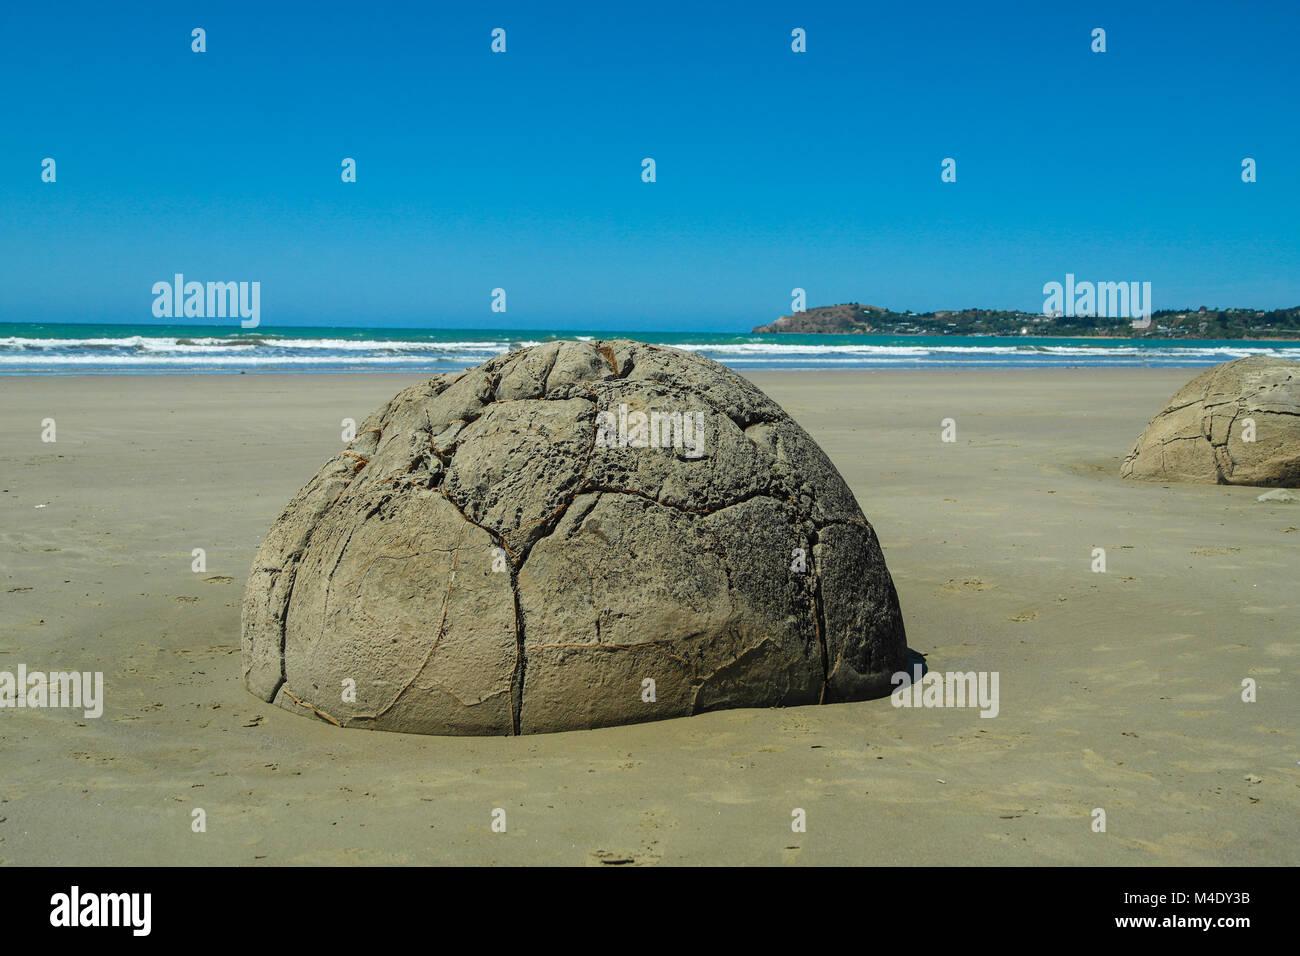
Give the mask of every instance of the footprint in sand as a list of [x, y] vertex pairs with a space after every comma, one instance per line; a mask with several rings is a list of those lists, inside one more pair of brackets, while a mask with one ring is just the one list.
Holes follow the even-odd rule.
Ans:
[[985, 591], [993, 589], [998, 586], [978, 578], [968, 578], [959, 582], [954, 579], [949, 579], [947, 583], [940, 588], [940, 593], [959, 593], [967, 591]]
[[643, 834], [639, 846], [635, 851], [597, 849], [587, 856], [587, 866], [642, 866], [655, 865], [662, 859], [658, 840], [649, 835], [665, 829], [675, 829], [678, 823], [666, 817], [666, 812], [659, 809], [653, 809], [642, 813], [642, 820], [636, 829]]

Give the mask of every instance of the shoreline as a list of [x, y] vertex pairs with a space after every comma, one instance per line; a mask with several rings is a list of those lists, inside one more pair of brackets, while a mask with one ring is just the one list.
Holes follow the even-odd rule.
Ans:
[[[79, 380], [101, 381], [112, 379], [184, 379], [195, 380], [244, 376], [259, 379], [283, 377], [291, 380], [328, 377], [345, 378], [360, 376], [371, 378], [389, 376], [409, 383], [444, 374], [455, 374], [476, 366], [468, 365], [444, 369], [399, 369], [364, 367], [349, 369], [226, 369], [171, 371], [138, 370], [94, 372], [80, 371], [0, 372], [0, 381]], [[1030, 366], [967, 364], [908, 366], [862, 366], [826, 365], [746, 366], [722, 361], [732, 371], [745, 377], [798, 375], [816, 372], [820, 374], [868, 375], [883, 374], [916, 375], [939, 372], [973, 376], [1000, 373], [1021, 374], [1077, 372], [1093, 374], [1098, 372], [1121, 371], [1136, 373], [1170, 371], [1186, 372], [1188, 381], [1195, 374], [1214, 366], [1209, 364], [1183, 365], [1171, 363], [1138, 366], [1044, 365]]]
[[[772, 336], [776, 337], [803, 335], [862, 337], [868, 336], [905, 338], [927, 336], [937, 338], [976, 339], [991, 338], [1011, 340], [1030, 339], [1072, 339], [1095, 340], [1181, 342], [1199, 342], [1228, 343], [1240, 341], [1267, 341], [1300, 343], [1300, 335], [1292, 337], [1255, 337], [1235, 339], [1218, 339], [1191, 337], [1134, 336], [1112, 335], [1059, 335], [1051, 334], [1017, 335], [989, 333], [985, 334], [917, 332], [762, 332], [737, 333], [738, 334]], [[705, 334], [733, 334], [729, 333], [700, 333]]]
[[0, 325], [0, 378], [31, 375], [216, 374], [407, 372], [435, 374], [474, 367], [498, 354], [548, 341], [626, 338], [696, 352], [739, 371], [904, 368], [908, 369], [995, 368], [1056, 369], [1069, 367], [1090, 368], [1206, 367], [1251, 354], [1300, 356], [1300, 339], [1202, 339], [1101, 336], [829, 333], [821, 334], [736, 334], [681, 332], [586, 332], [571, 330], [328, 329], [315, 327], [242, 330], [177, 325], [167, 326], [42, 328], [35, 338], [29, 330]]

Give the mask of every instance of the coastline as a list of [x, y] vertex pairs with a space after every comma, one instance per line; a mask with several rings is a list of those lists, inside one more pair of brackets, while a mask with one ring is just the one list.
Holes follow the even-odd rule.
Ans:
[[188, 374], [389, 372], [416, 375], [463, 370], [515, 349], [561, 339], [585, 341], [623, 337], [696, 352], [743, 372], [785, 369], [832, 369], [1009, 367], [1027, 370], [1072, 367], [1207, 367], [1254, 353], [1300, 357], [1300, 340], [1277, 339], [1225, 340], [1137, 337], [1006, 336], [954, 334], [796, 333], [748, 334], [682, 332], [411, 329], [280, 327], [245, 330], [199, 326], [0, 326], [0, 378], [33, 374], [51, 375]]

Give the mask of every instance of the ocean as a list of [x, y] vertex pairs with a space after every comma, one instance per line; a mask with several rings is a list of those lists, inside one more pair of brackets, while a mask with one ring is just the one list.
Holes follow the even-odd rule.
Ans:
[[559, 339], [629, 338], [698, 352], [739, 370], [787, 369], [1138, 367], [1209, 366], [1254, 353], [1300, 358], [1300, 341], [1178, 340], [915, 335], [763, 335], [728, 333], [338, 328], [285, 327], [248, 330], [208, 325], [97, 325], [0, 323], [0, 375], [59, 374], [230, 374], [246, 373], [402, 371], [435, 373], [470, 368], [502, 352]]

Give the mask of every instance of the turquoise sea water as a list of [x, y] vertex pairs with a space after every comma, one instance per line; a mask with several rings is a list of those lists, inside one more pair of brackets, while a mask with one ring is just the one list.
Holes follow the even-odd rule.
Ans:
[[1250, 354], [1273, 354], [1300, 359], [1300, 342], [1192, 341], [975, 336], [773, 335], [631, 331], [435, 330], [287, 327], [240, 330], [238, 326], [22, 324], [0, 322], [0, 374], [67, 374], [412, 371], [440, 372], [471, 367], [507, 350], [559, 339], [630, 338], [699, 352], [737, 369], [854, 369], [964, 367], [1005, 368], [1209, 366]]

